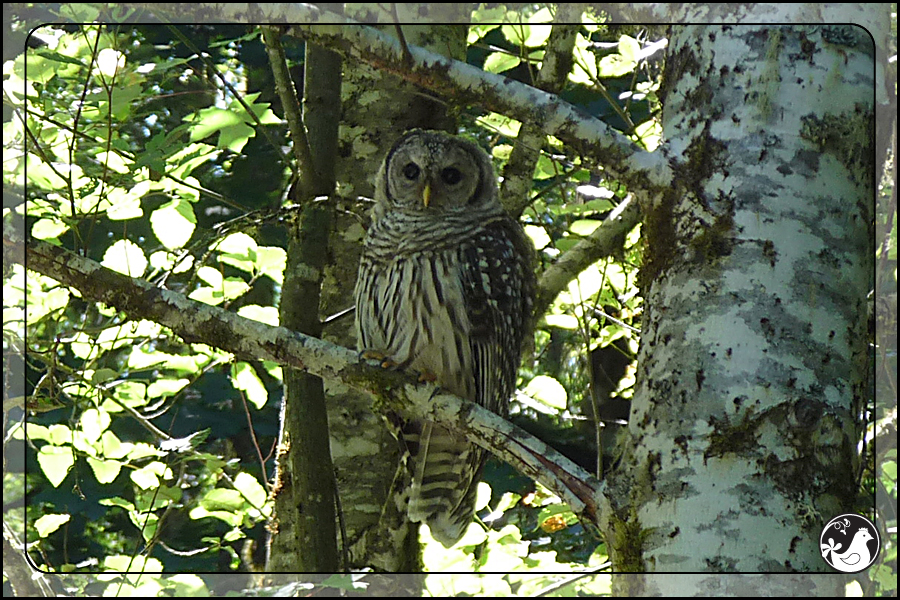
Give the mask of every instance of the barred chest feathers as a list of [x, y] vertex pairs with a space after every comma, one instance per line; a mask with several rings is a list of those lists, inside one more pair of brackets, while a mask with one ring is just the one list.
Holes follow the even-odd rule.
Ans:
[[474, 400], [474, 376], [468, 346], [471, 327], [466, 311], [457, 249], [446, 249], [441, 251], [416, 253], [397, 257], [387, 261], [362, 259], [369, 263], [361, 272], [357, 296], [368, 299], [357, 306], [358, 322], [374, 325], [358, 331], [360, 347], [382, 351], [402, 367], [433, 375], [449, 392]]
[[[497, 197], [496, 181], [490, 157], [473, 142], [438, 132], [414, 130], [403, 135], [387, 153], [376, 180], [376, 202], [361, 261], [355, 292], [358, 342], [359, 349], [382, 355], [403, 367], [434, 377], [440, 387], [502, 415], [507, 413], [509, 397], [514, 390], [522, 343], [529, 331], [534, 283], [531, 267], [532, 247], [519, 224], [505, 213]], [[409, 473], [407, 513], [411, 521], [427, 523], [434, 538], [449, 548], [463, 536], [475, 510], [476, 491], [488, 454], [459, 433], [422, 419], [388, 418], [405, 452], [404, 464]]]

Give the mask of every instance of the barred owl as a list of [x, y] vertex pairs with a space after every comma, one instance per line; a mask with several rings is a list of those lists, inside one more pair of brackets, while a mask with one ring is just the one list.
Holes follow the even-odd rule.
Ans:
[[[496, 181], [489, 156], [474, 143], [436, 131], [413, 130], [403, 135], [386, 155], [376, 180], [376, 202], [364, 247], [355, 292], [358, 348], [435, 379], [439, 387], [504, 416], [515, 385], [524, 337], [529, 332], [534, 290], [531, 244], [518, 223], [505, 213], [499, 202]], [[410, 521], [428, 523], [433, 537], [449, 548], [459, 540], [473, 517], [477, 487], [488, 453], [456, 433], [428, 421], [395, 421], [397, 435], [405, 449], [411, 480], [408, 509]]]

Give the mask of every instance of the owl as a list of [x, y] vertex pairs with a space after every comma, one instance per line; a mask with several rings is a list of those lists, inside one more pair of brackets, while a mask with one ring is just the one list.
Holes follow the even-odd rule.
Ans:
[[[367, 232], [355, 290], [357, 347], [434, 380], [442, 388], [505, 417], [515, 384], [524, 338], [530, 331], [534, 292], [533, 247], [520, 226], [501, 206], [490, 157], [474, 143], [442, 132], [419, 130], [407, 131], [388, 151], [377, 176], [372, 222]], [[429, 421], [392, 419], [410, 471], [408, 514], [411, 521], [429, 524], [432, 536], [448, 548], [458, 542], [471, 520], [475, 509], [476, 491], [488, 453], [461, 435]]]

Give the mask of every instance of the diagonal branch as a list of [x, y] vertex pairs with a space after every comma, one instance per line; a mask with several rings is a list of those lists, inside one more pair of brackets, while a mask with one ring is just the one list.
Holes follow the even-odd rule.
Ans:
[[[234, 4], [216, 4], [217, 17], [224, 20], [289, 24], [285, 32], [337, 52], [347, 60], [364, 62], [460, 103], [477, 105], [524, 122], [533, 123], [546, 134], [556, 136], [585, 158], [602, 166], [615, 178], [628, 185], [632, 192], [658, 192], [666, 188], [671, 178], [671, 170], [663, 152], [647, 152], [602, 121], [587, 114], [556, 96], [525, 84], [415, 46], [404, 47], [398, 40], [374, 28], [308, 4]], [[130, 5], [182, 20], [203, 17], [209, 5], [139, 3]]]
[[60, 247], [32, 239], [25, 243], [8, 220], [4, 223], [4, 260], [21, 263], [26, 259], [28, 268], [78, 290], [83, 296], [116, 308], [137, 319], [147, 319], [168, 327], [185, 341], [208, 344], [242, 357], [268, 360], [309, 372], [322, 378], [343, 383], [373, 396], [376, 410], [389, 410], [434, 421], [459, 431], [523, 473], [536, 479], [559, 495], [580, 518], [596, 525], [610, 513], [603, 483], [539, 440], [486, 409], [442, 391], [430, 383], [419, 383], [415, 377], [405, 373], [385, 370], [361, 360], [355, 351], [279, 327], [274, 327], [242, 317], [221, 308], [194, 301], [183, 295], [113, 271]]
[[[533, 201], [531, 194], [534, 171], [545, 137], [539, 126], [531, 122], [523, 122], [504, 170], [500, 191], [501, 201], [508, 212], [517, 218]], [[540, 69], [535, 79], [535, 83], [538, 88], [551, 93], [558, 93], [564, 86], [572, 67], [573, 50], [579, 26], [571, 24], [580, 22], [583, 9], [581, 5], [566, 4], [559, 6], [552, 29], [547, 40], [547, 46]]]
[[600, 258], [612, 255], [622, 248], [625, 236], [640, 222], [640, 211], [634, 198], [630, 195], [617, 206], [597, 229], [563, 254], [555, 263], [546, 268], [538, 283], [534, 310], [536, 315], [543, 315], [560, 293], [583, 271]]

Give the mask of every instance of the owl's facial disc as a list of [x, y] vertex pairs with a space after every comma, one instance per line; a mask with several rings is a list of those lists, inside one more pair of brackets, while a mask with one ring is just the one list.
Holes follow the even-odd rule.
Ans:
[[446, 146], [435, 148], [426, 145], [414, 147], [399, 148], [392, 157], [388, 179], [389, 193], [394, 204], [417, 210], [461, 210], [477, 201], [481, 174], [476, 161], [466, 149]]

